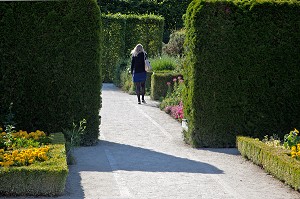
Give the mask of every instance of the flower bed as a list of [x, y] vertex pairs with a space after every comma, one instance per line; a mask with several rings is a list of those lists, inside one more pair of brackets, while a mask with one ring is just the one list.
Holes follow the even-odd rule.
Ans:
[[[0, 195], [51, 195], [49, 196], [57, 195], [61, 195], [64, 191], [66, 179], [68, 172], [65, 151], [65, 143], [63, 134], [53, 134], [48, 137], [41, 131], [30, 133], [23, 131], [9, 133], [3, 132], [0, 137]], [[48, 144], [45, 143], [47, 139]]]
[[177, 78], [173, 78], [173, 87], [172, 89], [171, 82], [167, 82], [168, 89], [167, 94], [167, 95], [164, 99], [160, 105], [160, 108], [166, 112], [166, 113], [171, 115], [174, 118], [181, 122], [184, 117], [183, 108], [184, 108], [182, 100], [182, 94], [185, 87], [184, 81], [182, 78], [182, 76], [178, 76]]
[[291, 156], [291, 151], [287, 149], [281, 147], [277, 147], [271, 146], [257, 139], [247, 137], [237, 136], [237, 147], [241, 154], [248, 159], [249, 159], [254, 163], [260, 166], [266, 170], [266, 171], [274, 176], [292, 187], [296, 190], [300, 190], [300, 161], [299, 161]]

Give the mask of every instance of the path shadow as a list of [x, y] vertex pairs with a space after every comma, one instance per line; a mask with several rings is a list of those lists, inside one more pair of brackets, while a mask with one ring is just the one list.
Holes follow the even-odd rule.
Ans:
[[[218, 174], [222, 174], [223, 171], [212, 165], [202, 162], [196, 161], [159, 152], [154, 151], [149, 149], [122, 144], [106, 141], [100, 141], [99, 145], [104, 147], [109, 152], [108, 157], [108, 159], [113, 158], [113, 161], [116, 162], [116, 167], [118, 170], [131, 171], [157, 172], [174, 172], [195, 173]], [[107, 172], [107, 170], [102, 170], [103, 172]]]
[[123, 92], [120, 88], [116, 86], [112, 83], [103, 83], [102, 86], [102, 91], [122, 91]]
[[[101, 173], [107, 174], [108, 173], [119, 170], [126, 171], [159, 172], [174, 172], [193, 173], [216, 174], [222, 174], [223, 171], [210, 164], [176, 156], [167, 154], [144, 148], [102, 140], [99, 140], [98, 144], [94, 146], [76, 148], [74, 152], [77, 164], [69, 166], [69, 174], [67, 180], [66, 187], [64, 195], [55, 197], [57, 199], [65, 199], [76, 198], [78, 199], [85, 198], [84, 189], [82, 185], [82, 175], [101, 175]], [[0, 197], [2, 199], [49, 199], [54, 197], [42, 197], [21, 196], [19, 197]]]

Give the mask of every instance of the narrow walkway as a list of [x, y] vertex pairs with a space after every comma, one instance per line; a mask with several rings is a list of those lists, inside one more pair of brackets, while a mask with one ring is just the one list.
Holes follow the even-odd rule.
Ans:
[[103, 105], [100, 114], [102, 118], [101, 125], [101, 134], [99, 144], [92, 147], [84, 147], [76, 149], [75, 153], [77, 164], [70, 167], [70, 174], [68, 178], [65, 195], [57, 198], [62, 199], [70, 198], [75, 199], [85, 198], [90, 199], [300, 199], [300, 194], [264, 172], [261, 168], [242, 158], [236, 149], [195, 149], [184, 144], [181, 132], [181, 124], [157, 108], [158, 103], [146, 98], [148, 104], [138, 105], [135, 96], [124, 93], [111, 84], [104, 84], [102, 93]]

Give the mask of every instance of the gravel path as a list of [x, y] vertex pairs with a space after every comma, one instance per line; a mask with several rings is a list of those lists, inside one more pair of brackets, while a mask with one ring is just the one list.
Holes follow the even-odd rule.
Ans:
[[[75, 153], [77, 164], [69, 167], [70, 171], [68, 176], [65, 195], [56, 198], [61, 199], [71, 198], [76, 199], [84, 198], [93, 199], [213, 199], [300, 199], [300, 193], [295, 191], [266, 173], [261, 168], [242, 158], [237, 149], [195, 149], [184, 144], [181, 132], [181, 124], [157, 108], [158, 103], [146, 98], [148, 104], [138, 105], [136, 97], [122, 92], [111, 84], [104, 84], [102, 93], [103, 105], [100, 114], [102, 118], [100, 141], [97, 146], [76, 148]], [[18, 199], [31, 197], [17, 197]], [[44, 199], [49, 197], [38, 197]]]

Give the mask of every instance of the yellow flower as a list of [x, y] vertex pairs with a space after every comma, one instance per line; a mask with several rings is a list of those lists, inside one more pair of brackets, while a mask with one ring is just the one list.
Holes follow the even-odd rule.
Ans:
[[294, 132], [297, 134], [299, 134], [299, 132], [295, 127]]
[[7, 162], [3, 162], [2, 165], [4, 167], [9, 167], [9, 163]]
[[296, 146], [292, 146], [291, 149], [291, 151], [296, 151], [297, 147], [296, 149]]
[[6, 132], [3, 132], [1, 133], [3, 137], [4, 136], [6, 135]]
[[18, 155], [18, 151], [16, 150], [15, 149], [12, 153], [12, 156], [15, 157]]
[[33, 163], [34, 159], [31, 159], [28, 161], [31, 165]]
[[3, 131], [3, 129], [4, 128], [0, 127], [0, 131]]
[[0, 149], [0, 153], [4, 153], [4, 149]]

